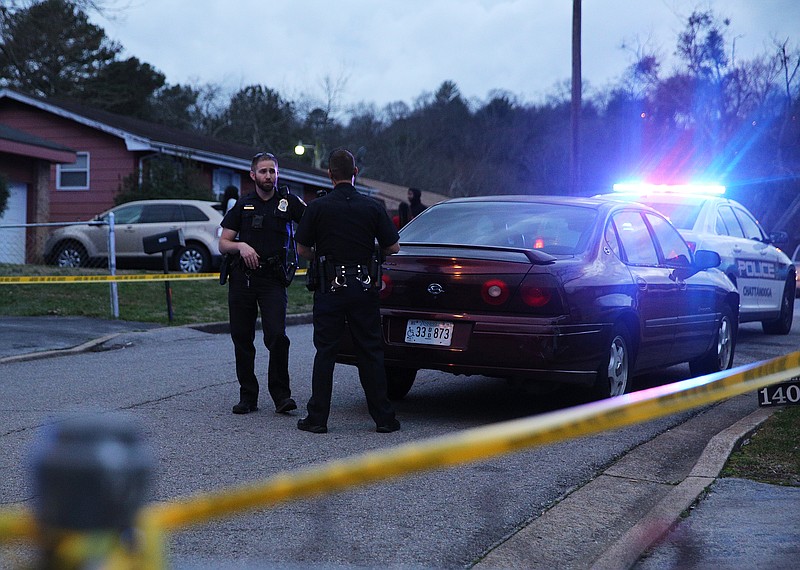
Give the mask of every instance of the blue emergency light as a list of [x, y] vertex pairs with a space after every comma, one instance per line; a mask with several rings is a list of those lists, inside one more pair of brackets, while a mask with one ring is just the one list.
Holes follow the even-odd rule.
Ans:
[[640, 195], [664, 193], [723, 195], [726, 190], [726, 186], [715, 184], [656, 184], [637, 182], [631, 182], [629, 183], [618, 183], [613, 185], [614, 192], [627, 193]]

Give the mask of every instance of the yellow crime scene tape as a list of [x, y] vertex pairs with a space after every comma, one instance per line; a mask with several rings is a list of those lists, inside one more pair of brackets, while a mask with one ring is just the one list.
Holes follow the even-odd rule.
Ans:
[[[166, 274], [140, 274], [106, 275], [40, 276], [0, 276], [0, 284], [43, 284], [66, 283], [109, 282], [165, 281], [175, 281], [202, 280], [219, 279], [219, 273], [170, 273]], [[299, 269], [295, 275], [306, 275], [306, 269]]]
[[800, 351], [785, 356], [727, 371], [683, 381], [597, 402], [526, 418], [470, 429], [457, 433], [394, 447], [328, 463], [324, 465], [277, 474], [257, 484], [250, 484], [224, 491], [204, 494], [146, 507], [142, 514], [142, 521], [164, 529], [176, 529], [224, 515], [276, 504], [287, 500], [309, 497], [373, 482], [393, 479], [403, 475], [480, 461], [518, 451], [644, 422], [760, 389], [771, 384], [800, 375]]
[[[139, 554], [155, 564], [162, 555], [164, 532], [177, 530], [213, 519], [275, 505], [289, 500], [313, 497], [367, 484], [391, 480], [406, 475], [481, 461], [519, 451], [648, 421], [757, 390], [800, 375], [800, 351], [783, 356], [722, 372], [682, 381], [592, 403], [521, 419], [465, 430], [457, 433], [393, 447], [298, 470], [278, 473], [262, 481], [146, 506], [139, 512], [137, 524], [144, 538]], [[0, 540], [25, 537], [37, 538], [39, 530], [31, 512], [25, 508], [0, 509]]]

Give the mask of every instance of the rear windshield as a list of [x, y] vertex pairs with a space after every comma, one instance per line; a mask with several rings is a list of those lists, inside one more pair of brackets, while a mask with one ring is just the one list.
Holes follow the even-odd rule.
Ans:
[[696, 204], [666, 203], [647, 200], [637, 199], [637, 201], [648, 205], [661, 213], [670, 220], [673, 225], [679, 229], [690, 230], [694, 227], [703, 204], [701, 203]]
[[550, 254], [577, 254], [585, 249], [597, 216], [596, 210], [580, 206], [556, 204], [515, 202], [474, 202], [470, 203], [444, 203], [431, 207], [400, 231], [400, 242], [408, 244], [418, 243], [480, 245], [537, 249]]

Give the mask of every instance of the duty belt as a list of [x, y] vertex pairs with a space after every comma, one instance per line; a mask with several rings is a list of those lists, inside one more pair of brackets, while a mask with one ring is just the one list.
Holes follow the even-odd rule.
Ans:
[[361, 284], [364, 289], [368, 289], [372, 283], [372, 279], [369, 273], [369, 265], [365, 264], [357, 264], [345, 265], [335, 264], [333, 268], [334, 276], [331, 283], [331, 291], [347, 286], [347, 278], [352, 277]]

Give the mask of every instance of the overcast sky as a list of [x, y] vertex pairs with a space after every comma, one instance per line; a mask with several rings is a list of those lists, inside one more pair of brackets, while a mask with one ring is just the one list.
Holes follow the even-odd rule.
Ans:
[[[381, 106], [399, 100], [410, 104], [424, 92], [433, 92], [445, 80], [454, 80], [465, 97], [485, 100], [494, 89], [508, 91], [524, 102], [539, 102], [554, 91], [557, 84], [570, 81], [572, 0], [406, 0], [402, 2], [375, 0], [237, 0], [228, 3], [217, 0], [120, 0], [109, 13], [112, 19], [93, 17], [110, 38], [121, 43], [127, 56], [135, 56], [165, 74], [169, 84], [215, 83], [233, 92], [247, 85], [258, 84], [273, 88], [292, 101], [305, 94], [323, 99], [322, 79], [346, 80], [341, 103], [368, 102]], [[621, 45], [644, 46], [670, 60], [677, 38], [693, 8], [712, 8], [718, 16], [731, 18], [729, 38], [736, 38], [736, 58], [747, 58], [764, 52], [775, 36], [800, 46], [800, 0], [583, 0], [583, 77], [590, 87], [600, 88], [619, 78], [635, 56]]]

